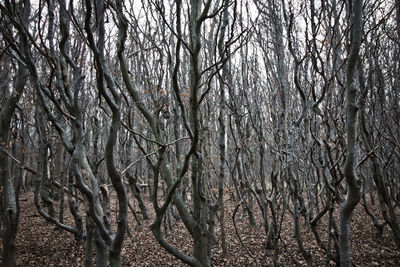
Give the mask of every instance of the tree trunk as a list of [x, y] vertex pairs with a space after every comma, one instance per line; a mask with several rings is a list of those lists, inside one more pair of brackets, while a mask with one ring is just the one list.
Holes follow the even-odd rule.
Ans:
[[361, 42], [362, 16], [362, 0], [354, 0], [353, 15], [351, 26], [352, 30], [351, 43], [351, 49], [348, 62], [346, 77], [346, 97], [347, 101], [346, 110], [347, 153], [344, 169], [344, 174], [348, 187], [346, 201], [340, 206], [340, 235], [339, 239], [340, 253], [340, 265], [344, 267], [351, 266], [351, 260], [349, 247], [350, 243], [349, 236], [352, 213], [354, 209], [361, 199], [360, 188], [360, 183], [356, 175], [356, 121], [357, 105], [356, 107], [357, 89], [355, 86], [355, 76], [356, 64], [359, 59], [359, 53]]
[[146, 205], [145, 204], [142, 198], [140, 189], [138, 188], [137, 183], [137, 178], [134, 177], [127, 172], [126, 175], [126, 176], [128, 179], [129, 184], [131, 191], [133, 195], [137, 200], [139, 205], [139, 207], [143, 216], [143, 219], [147, 220], [149, 218]]
[[[3, 245], [3, 253], [2, 266], [16, 266], [15, 252], [16, 254], [15, 239], [17, 234], [19, 213], [18, 206], [18, 190], [14, 189], [13, 180], [10, 173], [9, 158], [7, 154], [2, 148], [0, 152], [0, 176], [2, 180], [3, 194], [3, 239], [2, 237]], [[26, 82], [27, 69], [20, 63], [18, 66], [17, 78], [14, 91], [7, 101], [5, 106], [1, 109], [0, 118], [0, 144], [6, 148], [9, 142], [9, 135], [11, 119], [13, 117], [16, 106], [25, 86]]]

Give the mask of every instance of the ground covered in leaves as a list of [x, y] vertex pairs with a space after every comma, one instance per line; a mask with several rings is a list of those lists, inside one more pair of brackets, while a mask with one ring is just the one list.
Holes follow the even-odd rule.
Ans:
[[[76, 241], [71, 234], [56, 229], [54, 225], [47, 222], [39, 215], [34, 205], [32, 192], [21, 195], [21, 212], [19, 230], [17, 237], [17, 260], [18, 266], [84, 266], [85, 241]], [[358, 205], [353, 218], [351, 236], [351, 253], [355, 266], [400, 266], [400, 253], [396, 248], [390, 230], [385, 226], [383, 238], [379, 239], [376, 235], [376, 230], [371, 220], [366, 214], [362, 206]], [[166, 252], [160, 247], [149, 229], [152, 220], [144, 221], [139, 226], [130, 212], [129, 217], [129, 231], [125, 239], [122, 256], [124, 266], [184, 266], [182, 263]], [[234, 229], [232, 215], [237, 202], [231, 198], [226, 200], [226, 230], [228, 250], [228, 254], [224, 256], [222, 252], [219, 226], [216, 227], [218, 243], [213, 250], [213, 263], [217, 266], [255, 266], [255, 262], [240, 242]], [[259, 211], [256, 211], [257, 221], [256, 226], [249, 226], [248, 218], [240, 208], [235, 219], [243, 242], [262, 267], [272, 264], [273, 250], [264, 249], [265, 234]], [[280, 244], [280, 263], [284, 266], [301, 266], [305, 264], [294, 236], [292, 216], [287, 212], [282, 222], [282, 229]], [[184, 229], [183, 225], [172, 218], [174, 225], [173, 229], [168, 232], [168, 241], [187, 253], [191, 255], [192, 243], [189, 234]], [[303, 225], [304, 242], [307, 249], [312, 252], [314, 265], [319, 266], [325, 265], [325, 254], [318, 246], [311, 232]], [[322, 240], [326, 240], [327, 213], [319, 227]], [[72, 224], [72, 220], [68, 213], [68, 209], [66, 205], [66, 223]], [[153, 209], [150, 202], [145, 198], [149, 210]], [[373, 209], [378, 213], [377, 206]]]

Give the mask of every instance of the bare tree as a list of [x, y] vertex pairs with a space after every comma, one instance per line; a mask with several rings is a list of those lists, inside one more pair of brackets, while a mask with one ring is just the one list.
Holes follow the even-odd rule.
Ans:
[[349, 237], [351, 218], [354, 209], [359, 202], [361, 197], [360, 190], [360, 183], [356, 175], [355, 166], [356, 168], [356, 120], [357, 106], [356, 102], [357, 94], [357, 89], [355, 80], [356, 76], [355, 73], [357, 65], [357, 60], [359, 60], [359, 54], [361, 43], [362, 19], [362, 0], [356, 0], [351, 8], [352, 12], [351, 27], [350, 53], [348, 59], [347, 65], [346, 82], [346, 122], [347, 144], [347, 151], [346, 160], [344, 168], [344, 173], [348, 187], [348, 190], [346, 200], [342, 205], [340, 211], [340, 266], [351, 266], [351, 262], [349, 246]]
[[[3, 253], [2, 266], [16, 266], [16, 245], [15, 245], [19, 219], [19, 195], [18, 188], [15, 190], [9, 162], [9, 156], [7, 152], [9, 148], [9, 137], [11, 121], [17, 108], [18, 102], [22, 95], [27, 82], [27, 69], [19, 57], [19, 55], [14, 55], [10, 54], [9, 56], [14, 58], [16, 62], [15, 78], [12, 84], [6, 84], [3, 88], [2, 95], [6, 98], [1, 100], [3, 104], [0, 111], [0, 167], [1, 185], [3, 190], [0, 202], [2, 222], [4, 223], [3, 230]], [[30, 15], [30, 6], [29, 1], [25, 1], [16, 6], [12, 6], [8, 1], [6, 5], [0, 4], [2, 19], [0, 29], [4, 38], [2, 41], [6, 46], [14, 46], [24, 50], [28, 45], [28, 41], [26, 36], [18, 25], [28, 24], [28, 20]], [[9, 22], [15, 18], [5, 15], [10, 13], [18, 16], [18, 20], [10, 26]], [[14, 40], [12, 32], [15, 30], [20, 34], [19, 40]], [[11, 90], [7, 97], [6, 90]], [[22, 179], [18, 174], [17, 180]]]

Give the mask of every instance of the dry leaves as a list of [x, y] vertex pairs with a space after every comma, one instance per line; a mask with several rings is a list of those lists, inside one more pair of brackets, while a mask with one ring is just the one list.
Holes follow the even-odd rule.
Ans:
[[[54, 225], [48, 223], [38, 215], [33, 202], [33, 195], [29, 193], [21, 197], [29, 199], [21, 203], [21, 212], [19, 230], [17, 237], [17, 260], [18, 266], [83, 266], [85, 257], [85, 246], [84, 241], [76, 241], [71, 234], [56, 229]], [[390, 230], [386, 226], [383, 239], [378, 239], [373, 224], [359, 204], [353, 217], [351, 237], [351, 254], [356, 266], [395, 266], [399, 264], [400, 253], [395, 247]], [[131, 213], [129, 219], [129, 233], [126, 237], [123, 249], [122, 256], [124, 266], [186, 266], [165, 251], [158, 245], [149, 228], [150, 220], [138, 226]], [[250, 266], [255, 265], [253, 260], [241, 245], [234, 231], [232, 220], [232, 213], [236, 203], [227, 200], [226, 207], [226, 234], [229, 254], [223, 257], [220, 239], [220, 229], [216, 228], [217, 242], [213, 250], [213, 261], [216, 266]], [[247, 215], [239, 210], [236, 220], [243, 240], [252, 254], [256, 256], [260, 266], [272, 265], [273, 251], [264, 249], [265, 235], [259, 211], [256, 210], [257, 225], [249, 227]], [[282, 240], [280, 244], [280, 263], [285, 266], [297, 264], [301, 265], [305, 264], [293, 235], [293, 224], [291, 215], [287, 213], [283, 223]], [[189, 254], [191, 254], [193, 244], [189, 235], [182, 224], [172, 219], [175, 227], [169, 233], [167, 240], [175, 246]], [[304, 225], [302, 230], [305, 246], [314, 254], [313, 261], [314, 265], [319, 266], [325, 265], [325, 254], [317, 245], [313, 236]], [[325, 216], [319, 228], [322, 240], [325, 241], [327, 237], [325, 232], [327, 215]], [[67, 212], [66, 223], [73, 224], [72, 220]], [[151, 210], [151, 205], [145, 197], [149, 210]]]

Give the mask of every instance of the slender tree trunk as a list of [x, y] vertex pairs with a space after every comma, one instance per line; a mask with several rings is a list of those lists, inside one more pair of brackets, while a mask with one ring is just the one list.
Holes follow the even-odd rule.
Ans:
[[84, 260], [85, 267], [91, 267], [93, 264], [93, 242], [94, 230], [93, 226], [92, 226], [89, 218], [87, 218], [86, 223], [86, 227], [85, 254], [85, 262]]
[[146, 220], [149, 219], [147, 208], [142, 198], [140, 189], [138, 188], [137, 183], [137, 179], [127, 172], [126, 175], [127, 179], [128, 177], [129, 186], [134, 197], [137, 199], [139, 206], [140, 209], [144, 219]]
[[361, 197], [360, 190], [360, 183], [356, 175], [356, 118], [357, 108], [356, 103], [357, 93], [357, 89], [355, 85], [355, 74], [357, 63], [359, 59], [359, 53], [361, 42], [362, 18], [362, 0], [354, 0], [352, 24], [350, 26], [352, 30], [350, 56], [349, 54], [346, 78], [346, 98], [347, 102], [346, 109], [346, 121], [347, 143], [347, 151], [344, 169], [344, 173], [348, 188], [346, 200], [340, 207], [340, 235], [339, 239], [340, 253], [340, 265], [343, 267], [351, 266], [351, 260], [349, 247], [350, 243], [349, 236], [352, 213], [356, 206], [360, 201]]
[[[65, 158], [64, 147], [62, 143], [61, 142], [57, 144], [56, 149], [55, 155], [54, 172], [54, 181], [59, 180], [60, 180], [60, 184], [62, 184], [61, 177], [63, 173], [64, 168], [63, 161], [64, 163], [63, 159]], [[61, 188], [54, 194], [54, 200], [58, 201], [61, 197], [61, 195], [63, 191], [63, 187], [59, 187]]]
[[64, 217], [64, 199], [65, 193], [64, 195], [65, 181], [65, 173], [67, 169], [67, 154], [66, 150], [63, 151], [63, 155], [62, 157], [63, 159], [60, 176], [60, 189], [59, 194], [60, 202], [59, 215], [59, 219], [60, 223], [63, 223]]
[[9, 266], [11, 267], [16, 265], [15, 253], [16, 253], [15, 241], [18, 227], [18, 191], [15, 190], [12, 177], [10, 173], [9, 158], [6, 152], [2, 149], [7, 146], [9, 141], [9, 135], [11, 119], [12, 118], [19, 99], [25, 86], [27, 70], [22, 64], [19, 64], [17, 76], [17, 80], [15, 86], [15, 91], [12, 96], [10, 96], [5, 106], [1, 109], [0, 118], [0, 144], [2, 147], [0, 154], [0, 176], [2, 180], [3, 194], [3, 204], [4, 208], [2, 216], [3, 216], [3, 256], [2, 262], [3, 266]]
[[201, 175], [202, 169], [202, 161], [200, 157], [200, 150], [201, 144], [200, 140], [201, 130], [198, 96], [200, 87], [201, 79], [200, 69], [201, 65], [200, 54], [201, 46], [200, 35], [202, 21], [200, 17], [202, 12], [201, 9], [202, 1], [198, 0], [191, 0], [190, 3], [191, 8], [190, 29], [191, 42], [190, 71], [190, 110], [189, 115], [190, 123], [193, 133], [193, 146], [194, 152], [192, 158], [192, 172], [191, 176], [192, 182], [193, 206], [194, 207], [193, 216], [194, 219], [197, 223], [193, 232], [194, 244], [194, 258], [198, 260], [203, 266], [207, 267], [211, 266], [211, 259], [208, 251], [208, 231], [207, 227], [208, 215], [208, 206], [204, 192], [204, 182]]

